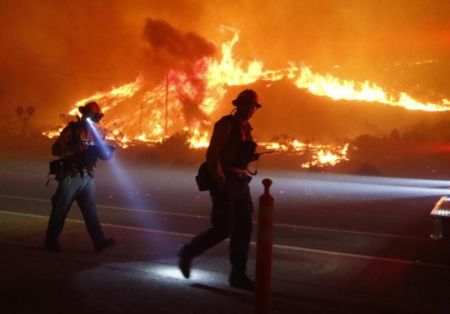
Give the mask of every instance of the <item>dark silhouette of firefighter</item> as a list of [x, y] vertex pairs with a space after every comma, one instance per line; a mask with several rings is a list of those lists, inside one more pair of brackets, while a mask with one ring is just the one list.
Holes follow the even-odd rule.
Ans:
[[200, 190], [209, 190], [212, 201], [211, 228], [196, 236], [189, 243], [182, 246], [178, 253], [179, 258], [178, 265], [185, 278], [189, 278], [192, 260], [203, 252], [229, 237], [230, 237], [229, 254], [231, 265], [231, 272], [229, 276], [229, 283], [232, 287], [249, 290], [254, 290], [254, 282], [246, 274], [246, 268], [252, 229], [252, 221], [253, 205], [250, 193], [249, 184], [251, 178], [247, 165], [259, 157], [255, 152], [256, 144], [252, 138], [252, 128], [249, 121], [257, 109], [261, 107], [258, 101], [258, 97], [255, 91], [247, 89], [240, 93], [232, 103], [235, 107], [232, 114], [222, 117], [215, 125], [209, 146], [206, 155], [206, 162], [200, 167], [197, 182]]
[[90, 102], [78, 109], [82, 115], [77, 121], [71, 122], [65, 127], [52, 147], [52, 154], [61, 158], [50, 163], [50, 173], [55, 175], [58, 185], [57, 189], [52, 198], [52, 209], [44, 244], [46, 250], [56, 252], [62, 250], [57, 240], [63, 228], [66, 217], [73, 202], [76, 201], [82, 213], [87, 230], [93, 242], [94, 248], [98, 252], [115, 245], [115, 240], [106, 238], [103, 233], [96, 210], [94, 168], [98, 158], [105, 160], [111, 158], [114, 147], [103, 142], [103, 138], [97, 132], [94, 124], [99, 122], [104, 116], [97, 102]]

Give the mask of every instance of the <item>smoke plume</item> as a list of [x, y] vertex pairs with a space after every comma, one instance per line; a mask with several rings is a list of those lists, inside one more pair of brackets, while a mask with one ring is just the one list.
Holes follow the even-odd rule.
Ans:
[[170, 69], [182, 70], [186, 72], [190, 71], [194, 63], [204, 57], [210, 57], [214, 55], [216, 51], [214, 45], [195, 33], [191, 32], [183, 33], [171, 26], [168, 22], [161, 20], [157, 20], [148, 18], [146, 21], [143, 33], [144, 38], [149, 45], [150, 53]]

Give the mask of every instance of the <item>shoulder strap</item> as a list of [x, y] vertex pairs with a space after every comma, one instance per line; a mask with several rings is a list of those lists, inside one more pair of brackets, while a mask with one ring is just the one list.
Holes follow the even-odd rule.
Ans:
[[229, 141], [233, 135], [234, 137], [234, 133], [239, 132], [239, 123], [237, 119], [232, 115], [228, 115], [223, 117], [220, 119], [228, 122], [232, 125], [231, 126], [230, 134]]
[[71, 137], [72, 135], [71, 142], [75, 144], [78, 140], [78, 136], [79, 122], [77, 121], [70, 121], [68, 125], [71, 131]]

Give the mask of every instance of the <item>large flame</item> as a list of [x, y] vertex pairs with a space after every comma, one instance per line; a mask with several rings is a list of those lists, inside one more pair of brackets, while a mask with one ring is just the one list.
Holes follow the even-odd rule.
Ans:
[[94, 101], [98, 102], [102, 104], [102, 111], [105, 112], [116, 106], [124, 100], [124, 99], [132, 97], [142, 87], [144, 80], [143, 76], [139, 76], [134, 82], [126, 84], [116, 88], [112, 88], [109, 92], [98, 92], [88, 98], [82, 99], [76, 102], [74, 106], [68, 114], [74, 116], [78, 114], [78, 108], [84, 105], [90, 101]]
[[[109, 131], [108, 138], [117, 142], [124, 147], [135, 141], [151, 143], [160, 142], [172, 134], [182, 130], [190, 134], [188, 141], [190, 148], [202, 148], [207, 146], [209, 141], [211, 125], [209, 118], [216, 110], [227, 91], [227, 87], [247, 85], [259, 80], [274, 81], [285, 79], [290, 80], [299, 88], [308, 90], [312, 94], [331, 98], [335, 100], [345, 99], [372, 102], [405, 108], [409, 110], [438, 111], [450, 110], [450, 101], [444, 98], [438, 103], [422, 102], [403, 92], [395, 95], [388, 93], [376, 84], [367, 81], [361, 82], [340, 79], [331, 75], [314, 73], [311, 68], [290, 63], [285, 69], [265, 70], [263, 62], [255, 60], [245, 63], [233, 56], [233, 49], [239, 40], [239, 31], [228, 28], [222, 28], [233, 33], [231, 40], [221, 45], [221, 60], [203, 58], [193, 65], [191, 73], [187, 73], [171, 70], [163, 82], [151, 90], [143, 91], [144, 77], [140, 76], [133, 82], [125, 84], [106, 92], [98, 92], [93, 95], [77, 101], [69, 111], [69, 115], [77, 115], [79, 107], [90, 101], [99, 101], [104, 111], [111, 111], [104, 124]], [[303, 143], [297, 139], [287, 143], [266, 142], [259, 144], [267, 149], [294, 152], [300, 154], [308, 151], [312, 156], [311, 160], [302, 164], [305, 168], [327, 165], [335, 165], [347, 159], [348, 144], [339, 146]], [[123, 115], [112, 115], [113, 110], [128, 99], [132, 99], [134, 110], [129, 110], [125, 120]], [[60, 130], [54, 130], [43, 133], [49, 137], [56, 136]], [[190, 108], [190, 112], [194, 111], [195, 115], [187, 115], [184, 108]]]

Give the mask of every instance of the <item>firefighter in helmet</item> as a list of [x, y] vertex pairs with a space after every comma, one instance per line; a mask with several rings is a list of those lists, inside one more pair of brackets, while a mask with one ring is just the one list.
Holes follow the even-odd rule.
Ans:
[[93, 242], [94, 247], [97, 253], [113, 246], [116, 240], [104, 237], [97, 213], [95, 201], [95, 189], [94, 168], [98, 158], [107, 159], [112, 156], [113, 146], [106, 146], [95, 132], [94, 123], [98, 123], [103, 117], [100, 107], [96, 102], [90, 102], [79, 108], [81, 116], [77, 121], [71, 122], [65, 127], [52, 147], [52, 154], [61, 158], [54, 162], [59, 165], [55, 171], [58, 187], [52, 198], [52, 208], [44, 244], [46, 251], [59, 252], [61, 248], [58, 242], [58, 238], [63, 228], [65, 220], [73, 201], [76, 201], [82, 213], [87, 230]]
[[215, 123], [214, 129], [206, 155], [206, 160], [209, 171], [214, 179], [209, 191], [212, 200], [211, 227], [193, 238], [190, 243], [183, 245], [178, 253], [179, 258], [178, 265], [185, 278], [189, 278], [192, 260], [201, 253], [229, 237], [230, 238], [229, 255], [231, 266], [231, 271], [229, 277], [229, 283], [232, 287], [249, 290], [254, 290], [254, 281], [246, 276], [246, 267], [252, 228], [252, 221], [253, 205], [249, 187], [250, 177], [247, 165], [258, 157], [255, 153], [256, 145], [252, 138], [252, 128], [249, 121], [260, 106], [256, 92], [250, 89], [245, 89], [231, 103], [236, 107], [231, 114], [223, 117]]

